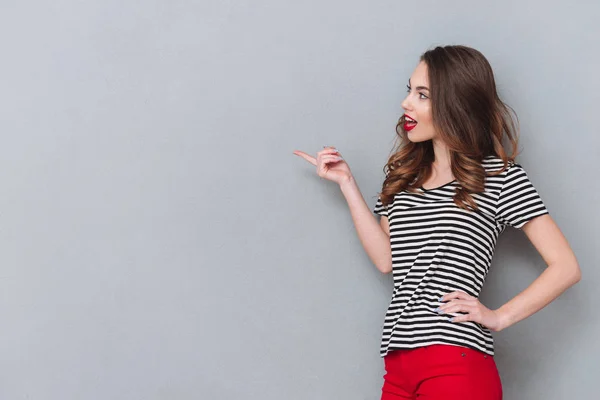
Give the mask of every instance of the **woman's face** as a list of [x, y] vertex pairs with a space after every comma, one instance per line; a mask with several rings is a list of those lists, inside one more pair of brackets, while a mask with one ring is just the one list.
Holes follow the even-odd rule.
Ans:
[[424, 62], [420, 62], [414, 71], [410, 79], [407, 88], [408, 94], [401, 104], [405, 112], [405, 117], [404, 130], [407, 131], [408, 137], [411, 142], [421, 142], [436, 138], [437, 135], [432, 122], [432, 115], [427, 66]]

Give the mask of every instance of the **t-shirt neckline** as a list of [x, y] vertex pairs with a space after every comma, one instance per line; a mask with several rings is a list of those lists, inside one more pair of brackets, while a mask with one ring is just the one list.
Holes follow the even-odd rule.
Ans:
[[427, 192], [439, 189], [447, 186], [457, 181], [456, 179], [453, 180], [447, 183], [437, 187], [429, 189], [427, 189], [422, 186], [419, 187], [424, 191]]

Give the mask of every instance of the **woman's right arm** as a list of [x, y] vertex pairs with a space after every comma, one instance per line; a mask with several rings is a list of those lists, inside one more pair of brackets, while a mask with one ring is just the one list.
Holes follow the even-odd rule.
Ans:
[[332, 146], [324, 146], [323, 150], [319, 151], [316, 158], [304, 152], [297, 150], [293, 153], [303, 158], [316, 167], [317, 173], [320, 177], [338, 183], [347, 201], [354, 224], [360, 240], [368, 255], [377, 268], [383, 273], [387, 274], [392, 271], [391, 249], [388, 222], [387, 217], [382, 216], [379, 223], [364, 200], [347, 163], [343, 159], [336, 148]]
[[367, 254], [379, 271], [385, 274], [390, 273], [392, 269], [391, 248], [390, 241], [388, 220], [386, 216], [381, 216], [379, 222], [366, 203], [352, 175], [347, 179], [340, 183], [340, 188], [347, 201], [354, 224], [360, 240]]

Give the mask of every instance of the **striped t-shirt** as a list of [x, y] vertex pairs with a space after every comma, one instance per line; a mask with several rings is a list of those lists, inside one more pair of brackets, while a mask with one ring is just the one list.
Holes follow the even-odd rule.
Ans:
[[[382, 358], [394, 349], [409, 349], [434, 344], [448, 344], [471, 348], [493, 355], [494, 349], [491, 332], [481, 324], [472, 321], [462, 322], [450, 322], [448, 318], [457, 314], [440, 314], [434, 310], [441, 305], [438, 298], [453, 291], [462, 291], [478, 298], [489, 269], [498, 237], [508, 225], [521, 229], [525, 223], [537, 216], [549, 213], [523, 167], [510, 161], [508, 167], [501, 175], [487, 176], [484, 192], [471, 194], [479, 208], [478, 212], [466, 210], [458, 207], [453, 201], [454, 189], [460, 185], [456, 180], [432, 189], [419, 188], [419, 194], [404, 191], [395, 194], [393, 203], [384, 208], [379, 197], [372, 212], [387, 217], [389, 222], [394, 287], [390, 304], [385, 317], [380, 352]], [[503, 167], [502, 159], [495, 156], [486, 156], [482, 163], [486, 171], [497, 171]]]

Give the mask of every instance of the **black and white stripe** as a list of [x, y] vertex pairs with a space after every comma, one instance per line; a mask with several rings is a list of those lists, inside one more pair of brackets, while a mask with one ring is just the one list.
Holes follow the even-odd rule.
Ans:
[[[388, 218], [390, 229], [390, 241], [392, 256], [394, 288], [391, 301], [384, 322], [380, 353], [382, 357], [393, 349], [408, 349], [433, 344], [449, 344], [472, 348], [494, 355], [492, 333], [485, 327], [472, 321], [457, 323], [449, 322], [448, 316], [434, 311], [440, 304], [439, 299], [442, 295], [458, 290], [473, 296], [478, 297], [489, 269], [498, 237], [508, 225], [520, 229], [530, 220], [538, 216], [549, 213], [522, 166], [515, 163], [509, 163], [509, 168], [499, 175], [486, 177], [485, 191], [471, 195], [479, 207], [478, 212], [464, 210], [454, 204], [452, 197], [459, 183], [454, 181], [432, 189], [420, 188], [418, 195], [405, 191], [395, 194], [393, 203], [386, 208], [378, 198], [373, 212]], [[500, 158], [489, 155], [481, 162], [487, 172], [500, 170], [503, 164]]]

